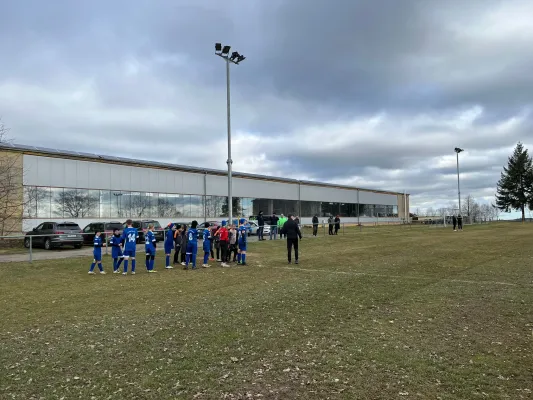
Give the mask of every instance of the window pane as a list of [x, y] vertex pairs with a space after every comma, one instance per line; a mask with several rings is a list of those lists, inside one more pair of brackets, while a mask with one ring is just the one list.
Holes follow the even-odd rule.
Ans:
[[123, 208], [123, 201], [124, 195], [125, 194], [120, 191], [111, 191], [110, 217], [113, 218], [123, 218], [124, 214]]
[[190, 197], [191, 209], [191, 217], [198, 218], [203, 218], [203, 201], [202, 196], [191, 195]]
[[190, 195], [181, 195], [180, 199], [181, 201], [183, 212], [183, 217], [185, 217], [189, 218], [192, 216], [191, 213], [191, 202]]
[[265, 216], [269, 214], [269, 199], [265, 199], [253, 198], [251, 200], [252, 203], [253, 215], [256, 216], [258, 215], [261, 210]]
[[51, 193], [50, 188], [40, 187], [36, 189], [38, 193], [36, 196], [37, 200], [37, 218], [51, 218]]
[[63, 188], [51, 188], [51, 218], [63, 218], [64, 214], [64, 207], [63, 202], [64, 192]]
[[151, 206], [151, 197], [147, 196], [147, 193], [141, 192], [134, 192], [131, 196], [131, 213], [132, 213], [131, 217], [134, 218], [149, 217], [149, 213]]
[[241, 199], [242, 209], [242, 215], [246, 218], [248, 218], [255, 215], [253, 211], [253, 199], [249, 198], [243, 198]]
[[173, 195], [169, 194], [159, 194], [158, 199], [157, 216], [163, 218], [170, 218], [174, 216], [175, 208], [173, 201]]
[[24, 186], [23, 214], [24, 218], [37, 218], [37, 196], [39, 188], [32, 186]]
[[321, 204], [320, 202], [310, 201], [302, 201], [301, 204], [301, 217], [307, 217], [320, 216], [321, 214]]
[[111, 212], [111, 192], [106, 190], [100, 190], [99, 205], [100, 218], [110, 218]]
[[99, 218], [100, 216], [100, 191], [98, 190], [88, 190], [88, 195], [90, 198], [91, 205], [90, 210], [88, 214], [89, 217], [95, 218]]

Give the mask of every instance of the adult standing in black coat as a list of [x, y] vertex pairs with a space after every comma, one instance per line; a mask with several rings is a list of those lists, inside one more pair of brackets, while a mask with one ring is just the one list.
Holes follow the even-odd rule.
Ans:
[[313, 229], [313, 236], [317, 236], [317, 235], [319, 220], [317, 215], [314, 215], [312, 219]]
[[461, 231], [463, 230], [463, 218], [461, 214], [459, 214], [458, 219], [458, 230]]
[[329, 235], [333, 235], [334, 220], [332, 215], [330, 215], [328, 219], [328, 233]]
[[337, 215], [334, 220], [335, 224], [335, 230], [334, 234], [337, 235], [339, 230], [340, 230], [340, 219], [339, 215]]
[[291, 214], [289, 214], [288, 219], [284, 224], [282, 228], [282, 232], [286, 235], [287, 240], [288, 262], [291, 265], [291, 259], [292, 247], [294, 247], [295, 257], [295, 264], [299, 264], [298, 257], [298, 239], [302, 240], [302, 235], [298, 225]]
[[258, 234], [258, 240], [260, 241], [265, 240], [263, 236], [265, 220], [264, 222], [263, 212], [261, 211], [260, 211], [257, 219], [258, 227], [257, 236]]
[[454, 214], [452, 217], [453, 227], [453, 231], [456, 231], [457, 225], [457, 218]]

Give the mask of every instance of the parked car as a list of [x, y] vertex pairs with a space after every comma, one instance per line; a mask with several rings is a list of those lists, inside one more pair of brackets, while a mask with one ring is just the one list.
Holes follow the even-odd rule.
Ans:
[[[197, 227], [198, 235], [198, 239], [203, 239], [203, 233], [205, 228], [204, 226], [204, 222], [200, 222], [198, 228]], [[217, 221], [207, 221], [209, 224], [210, 229], [215, 226], [219, 226], [221, 224]], [[190, 224], [187, 225], [190, 226]]]
[[94, 238], [96, 232], [102, 232], [101, 236], [103, 243], [106, 243], [106, 233], [104, 232], [109, 232], [111, 236], [114, 229], [118, 229], [121, 232], [123, 229], [123, 224], [119, 222], [111, 221], [113, 222], [97, 222], [88, 224], [83, 230], [83, 238], [84, 244], [88, 244], [92, 245]]
[[[160, 242], [164, 240], [164, 233], [165, 231], [157, 220], [150, 220], [132, 220], [132, 226], [138, 230], [139, 237], [137, 243], [144, 243], [145, 238], [144, 235], [147, 230], [149, 225], [152, 224], [154, 225], [154, 235], [157, 241]], [[123, 226], [125, 229], [126, 225], [124, 222]]]
[[83, 244], [83, 238], [80, 226], [74, 222], [43, 222], [31, 231], [27, 232], [24, 241], [24, 245], [27, 249], [30, 247], [30, 235], [31, 237], [32, 247], [43, 247], [47, 250], [50, 250], [54, 248], [60, 248], [64, 246], [72, 246], [77, 249], [81, 248]]

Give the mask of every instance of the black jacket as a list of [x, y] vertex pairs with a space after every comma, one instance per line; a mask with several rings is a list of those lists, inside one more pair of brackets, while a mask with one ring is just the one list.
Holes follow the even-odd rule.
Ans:
[[263, 215], [259, 215], [257, 219], [258, 226], [264, 226], [265, 223]]
[[312, 222], [314, 225], [318, 225], [319, 221], [318, 217], [316, 216], [314, 216], [312, 220]]
[[281, 232], [287, 236], [287, 239], [293, 239], [302, 238], [301, 232], [298, 225], [294, 220], [290, 219], [289, 220], [285, 222], [281, 230]]

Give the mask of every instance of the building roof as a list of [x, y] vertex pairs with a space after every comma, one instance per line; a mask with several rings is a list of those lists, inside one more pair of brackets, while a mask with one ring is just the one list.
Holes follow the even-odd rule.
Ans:
[[[87, 161], [113, 163], [117, 164], [171, 170], [196, 173], [206, 173], [212, 175], [227, 176], [227, 171], [213, 169], [158, 162], [105, 155], [66, 150], [54, 149], [11, 143], [0, 143], [0, 149], [34, 155], [38, 155], [57, 158], [66, 158]], [[255, 179], [304, 185], [328, 187], [352, 190], [360, 190], [378, 193], [399, 195], [404, 193], [382, 190], [372, 189], [314, 181], [298, 180], [294, 179], [238, 172], [233, 172], [233, 176], [239, 178]]]

